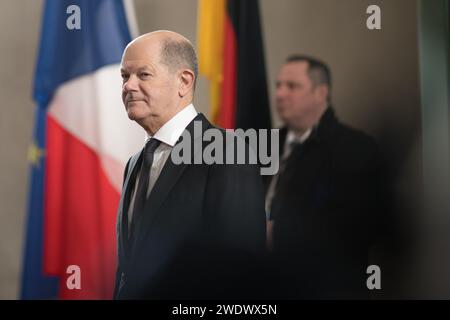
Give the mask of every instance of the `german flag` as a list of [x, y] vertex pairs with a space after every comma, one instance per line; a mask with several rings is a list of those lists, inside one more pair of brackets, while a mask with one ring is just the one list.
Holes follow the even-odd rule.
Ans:
[[209, 116], [214, 123], [224, 128], [240, 128], [244, 129], [253, 128], [271, 128], [271, 121], [265, 68], [265, 64], [258, 0], [199, 0], [198, 37], [199, 69], [201, 74], [209, 78], [210, 92], [210, 109]]

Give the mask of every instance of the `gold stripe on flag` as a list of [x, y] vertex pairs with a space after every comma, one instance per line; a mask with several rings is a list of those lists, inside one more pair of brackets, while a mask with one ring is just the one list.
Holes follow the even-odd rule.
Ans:
[[219, 107], [221, 95], [221, 84], [223, 77], [222, 73], [223, 65], [224, 28], [226, 5], [225, 0], [199, 0], [197, 32], [199, 65], [199, 71], [200, 75], [204, 75], [209, 81], [209, 97], [210, 101], [209, 112], [209, 117], [216, 125], [219, 112]]

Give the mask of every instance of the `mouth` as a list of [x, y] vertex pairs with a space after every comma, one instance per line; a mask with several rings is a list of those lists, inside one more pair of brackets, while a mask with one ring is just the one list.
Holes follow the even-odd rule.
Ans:
[[127, 104], [139, 102], [143, 102], [143, 100], [129, 100], [126, 102]]

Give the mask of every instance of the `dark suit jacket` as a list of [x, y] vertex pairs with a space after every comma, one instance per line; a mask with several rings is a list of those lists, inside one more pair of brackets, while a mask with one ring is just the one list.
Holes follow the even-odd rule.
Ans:
[[[332, 109], [328, 108], [322, 117], [318, 126], [303, 144], [294, 148], [286, 163], [286, 169], [279, 177], [277, 191], [272, 203], [271, 215], [274, 220], [273, 234], [275, 270], [281, 270], [282, 283], [279, 293], [286, 298], [367, 298], [368, 292], [366, 285], [369, 247], [374, 239], [374, 233], [377, 227], [377, 216], [381, 207], [380, 188], [381, 167], [377, 145], [374, 140], [362, 132], [344, 125], [337, 120]], [[287, 131], [283, 128], [280, 133], [280, 145], [284, 147]]]
[[[254, 263], [264, 250], [265, 232], [264, 191], [257, 165], [184, 164], [175, 165], [169, 157], [147, 201], [143, 215], [136, 223], [136, 229], [132, 240], [128, 240], [127, 214], [131, 193], [138, 172], [141, 151], [128, 161], [125, 171], [124, 185], [118, 212], [118, 267], [116, 281], [115, 298], [120, 299], [146, 298], [157, 299], [216, 298], [236, 298], [254, 291], [253, 283], [249, 281], [241, 281], [254, 271]], [[193, 121], [201, 121], [203, 131], [213, 127], [203, 115], [199, 114]], [[186, 129], [191, 133], [192, 142], [202, 136], [194, 136], [194, 127], [192, 121]]]

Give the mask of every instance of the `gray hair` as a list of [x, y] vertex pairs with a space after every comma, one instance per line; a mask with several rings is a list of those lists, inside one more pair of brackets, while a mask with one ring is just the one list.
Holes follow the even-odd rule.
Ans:
[[183, 40], [165, 39], [161, 45], [160, 58], [161, 63], [165, 64], [171, 72], [175, 72], [182, 68], [187, 68], [193, 71], [195, 77], [194, 82], [194, 90], [195, 88], [196, 82], [198, 75], [198, 62], [195, 50], [191, 43], [187, 40]]

